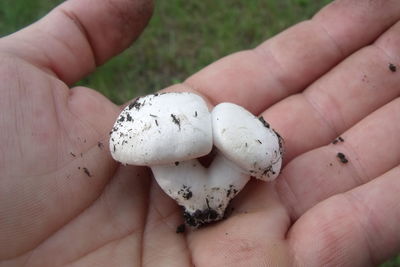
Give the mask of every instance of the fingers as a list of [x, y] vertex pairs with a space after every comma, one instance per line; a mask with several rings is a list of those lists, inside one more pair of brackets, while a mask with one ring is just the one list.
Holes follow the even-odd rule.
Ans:
[[[372, 114], [342, 135], [345, 141], [329, 145], [309, 152], [298, 157], [288, 164], [277, 183], [277, 188], [283, 201], [290, 211], [292, 219], [296, 219], [319, 202], [333, 195], [347, 191], [365, 183], [386, 172], [400, 163], [400, 146], [398, 141], [400, 137], [400, 125], [396, 122], [400, 121], [400, 97]], [[343, 153], [348, 162], [342, 159], [338, 157], [338, 153]]]
[[310, 21], [301, 23], [280, 34], [253, 50], [236, 53], [220, 60], [202, 70], [191, 77], [186, 81], [188, 85], [209, 97], [214, 104], [223, 101], [233, 102], [241, 105], [255, 113], [260, 112], [279, 100], [291, 94], [301, 91], [309, 84], [357, 49], [369, 44], [400, 18], [400, 7], [396, 1], [352, 1], [336, 1], [324, 9]]
[[288, 162], [294, 157], [309, 150], [330, 142], [341, 133], [381, 106], [391, 101], [400, 94], [400, 78], [399, 71], [390, 68], [391, 64], [398, 65], [400, 61], [400, 51], [399, 47], [400, 41], [400, 21], [382, 35], [373, 45], [364, 48], [343, 61], [331, 71], [318, 80], [302, 93], [289, 97], [267, 110], [263, 115], [269, 123], [275, 127], [286, 140], [286, 150], [285, 158]]
[[125, 49], [142, 31], [152, 13], [152, 4], [150, 0], [100, 0], [95, 3], [90, 0], [71, 0], [65, 2], [56, 8], [41, 20], [21, 31], [0, 40], [0, 51], [18, 56], [47, 71], [56, 75], [68, 84], [74, 83], [82, 77], [90, 72], [98, 65]]
[[400, 250], [400, 233], [398, 229], [400, 218], [399, 206], [400, 200], [400, 185], [399, 180], [400, 168], [396, 167], [375, 180], [343, 194], [328, 199], [305, 214], [296, 222], [289, 233], [288, 238], [300, 266], [376, 266]]

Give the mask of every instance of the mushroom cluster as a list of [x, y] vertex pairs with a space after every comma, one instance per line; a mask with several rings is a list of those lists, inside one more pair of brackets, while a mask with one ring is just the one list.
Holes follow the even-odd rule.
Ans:
[[[262, 117], [258, 118], [240, 106], [230, 103], [222, 103], [217, 105], [210, 112], [204, 100], [199, 96], [192, 93], [182, 92], [154, 94], [138, 98], [123, 110], [117, 119], [111, 132], [110, 141], [110, 150], [114, 159], [124, 164], [143, 166], [149, 166], [160, 187], [184, 209], [184, 218], [187, 224], [194, 227], [198, 227], [210, 222], [221, 220], [229, 203], [241, 190], [252, 176], [265, 181], [271, 181], [278, 176], [282, 164], [283, 148], [282, 138], [269, 125]], [[206, 167], [201, 164], [198, 159], [209, 154], [212, 150], [215, 151], [211, 164]]]

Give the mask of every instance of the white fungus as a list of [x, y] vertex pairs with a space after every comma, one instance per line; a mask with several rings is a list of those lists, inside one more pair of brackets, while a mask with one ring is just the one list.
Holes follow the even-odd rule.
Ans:
[[[277, 177], [281, 169], [283, 149], [281, 137], [268, 125], [262, 117], [258, 118], [240, 106], [230, 103], [222, 103], [216, 106], [210, 113], [205, 102], [200, 96], [190, 93], [166, 93], [145, 96], [137, 99], [124, 109], [119, 116], [111, 132], [110, 143], [110, 149], [114, 159], [124, 164], [130, 164], [150, 167], [156, 180], [162, 189], [166, 193], [184, 208], [184, 217], [187, 224], [196, 227], [222, 219], [228, 205], [232, 198], [238, 194], [252, 176], [265, 181], [271, 181]], [[210, 166], [204, 167], [197, 159], [210, 153], [214, 145], [216, 149], [216, 153]]]

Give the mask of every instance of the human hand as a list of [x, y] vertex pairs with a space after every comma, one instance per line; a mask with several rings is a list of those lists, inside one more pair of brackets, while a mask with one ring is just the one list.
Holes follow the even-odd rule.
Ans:
[[[192, 90], [205, 96], [212, 104], [229, 101], [237, 103], [257, 114], [261, 113], [286, 140], [286, 165], [275, 183], [251, 182], [231, 204], [235, 209], [227, 220], [178, 236], [173, 230], [182, 222], [180, 211], [172, 200], [167, 197], [151, 179], [145, 168], [117, 166], [110, 158], [106, 143], [107, 134], [120, 109], [94, 91], [84, 88], [68, 89], [67, 85], [72, 83], [125, 46], [133, 37], [126, 38], [121, 47], [119, 37], [127, 35], [127, 28], [121, 27], [126, 21], [134, 21], [135, 37], [148, 19], [148, 12], [134, 12], [135, 8], [123, 1], [113, 1], [109, 8], [121, 11], [116, 19], [112, 12], [105, 15], [106, 5], [98, 5], [95, 10], [85, 10], [85, 1], [72, 0], [65, 3], [76, 24], [57, 11], [31, 28], [1, 40], [2, 61], [0, 71], [5, 80], [1, 85], [0, 158], [2, 173], [0, 187], [0, 265], [54, 266], [68, 264], [80, 266], [191, 266], [282, 266], [289, 265], [312, 266], [364, 266], [377, 264], [399, 250], [399, 172], [400, 150], [397, 144], [399, 111], [398, 88], [399, 72], [392, 72], [388, 65], [399, 63], [398, 54], [400, 7], [395, 1], [337, 1], [319, 13], [310, 21], [301, 23], [273, 38], [255, 49], [228, 56], [197, 73], [182, 84], [173, 86], [166, 90]], [[346, 165], [336, 157], [338, 152], [344, 153], [349, 161]], [[345, 141], [330, 144], [339, 134]], [[103, 38], [113, 35], [114, 41], [104, 43]], [[95, 17], [101, 17], [104, 25], [98, 26]], [[75, 25], [83, 27], [84, 36]]]

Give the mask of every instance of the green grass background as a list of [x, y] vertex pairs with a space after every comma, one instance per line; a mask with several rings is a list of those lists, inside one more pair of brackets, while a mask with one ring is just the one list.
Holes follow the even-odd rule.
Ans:
[[[204, 0], [158, 0], [156, 4], [154, 15], [146, 30], [133, 46], [101, 67], [95, 72], [78, 83], [100, 91], [116, 103], [121, 104], [138, 95], [146, 94], [183, 80], [190, 75], [216, 60], [235, 51], [252, 48], [261, 42], [297, 22], [309, 18], [331, 0], [234, 0], [226, 1]], [[44, 15], [63, 0], [0, 0], [0, 36], [4, 36], [28, 25]], [[386, 267], [400, 266], [400, 256], [380, 266]]]

